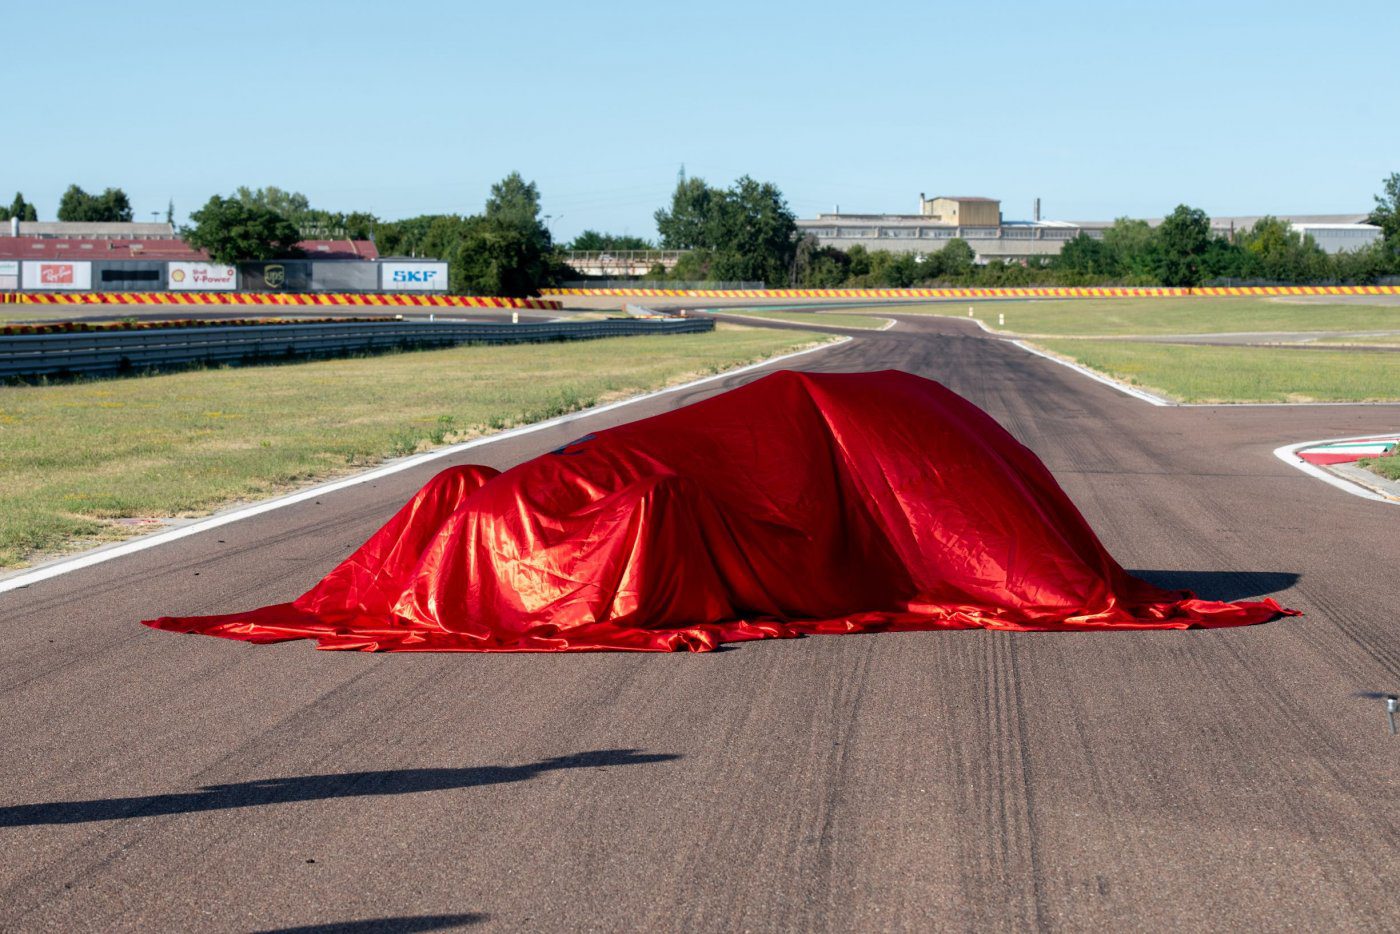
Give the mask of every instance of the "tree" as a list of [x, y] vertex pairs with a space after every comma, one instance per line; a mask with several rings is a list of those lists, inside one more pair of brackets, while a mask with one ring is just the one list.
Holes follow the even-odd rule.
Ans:
[[1076, 237], [1065, 244], [1055, 262], [1056, 268], [1075, 277], [1087, 280], [1100, 280], [1117, 276], [1119, 268], [1112, 251], [1103, 241], [1094, 238], [1081, 231]]
[[525, 227], [496, 218], [479, 216], [468, 219], [465, 236], [450, 257], [458, 290], [473, 294], [509, 296], [526, 296], [538, 293], [538, 286], [546, 280], [549, 266], [545, 255], [539, 251]]
[[181, 230], [184, 240], [193, 247], [205, 250], [215, 262], [228, 264], [249, 260], [263, 260], [295, 255], [299, 234], [295, 225], [280, 213], [265, 207], [246, 204], [235, 197], [227, 199], [215, 195], [202, 208], [189, 215], [194, 225]]
[[21, 192], [16, 192], [14, 199], [7, 209], [0, 205], [0, 220], [9, 220], [16, 217], [21, 221], [37, 221], [37, 210], [34, 205], [26, 201]]
[[1384, 180], [1382, 193], [1375, 196], [1376, 206], [1369, 218], [1370, 223], [1382, 228], [1385, 242], [1393, 250], [1400, 250], [1400, 173], [1393, 173]]
[[682, 180], [674, 191], [670, 210], [658, 209], [654, 215], [663, 248], [676, 250], [708, 248], [713, 244], [714, 239], [711, 227], [714, 217], [715, 202], [722, 196], [720, 192], [709, 187], [702, 178], [694, 177]]
[[777, 186], [741, 176], [727, 191], [711, 188], [700, 178], [682, 179], [673, 193], [671, 208], [658, 210], [655, 215], [664, 248], [703, 251], [709, 277], [722, 280], [762, 281], [773, 286], [791, 284], [799, 274], [796, 264], [798, 239], [795, 218]]
[[541, 225], [540, 198], [537, 186], [532, 182], [526, 182], [518, 172], [511, 172], [507, 177], [492, 185], [485, 207], [485, 216], [489, 219], [504, 221], [524, 227]]
[[235, 190], [233, 199], [245, 206], [268, 210], [278, 214], [297, 225], [302, 223], [306, 214], [311, 210], [308, 197], [299, 192], [287, 191], [274, 186], [256, 189], [241, 186]]
[[711, 247], [716, 255], [712, 275], [721, 280], [765, 281], [769, 286], [791, 285], [797, 238], [795, 218], [777, 187], [770, 183], [762, 183], [744, 175], [719, 198], [710, 225]]
[[804, 288], [838, 288], [847, 278], [850, 265], [849, 256], [836, 248], [820, 246], [817, 238], [809, 234], [797, 242], [794, 264], [796, 275], [796, 284]]
[[381, 255], [409, 255], [447, 260], [453, 289], [459, 293], [522, 296], [537, 294], [540, 288], [566, 276], [567, 269], [554, 253], [551, 237], [541, 218], [538, 188], [515, 172], [493, 186], [482, 216], [428, 215], [379, 224], [374, 230]]
[[75, 184], [69, 186], [61, 198], [57, 214], [58, 220], [65, 222], [111, 223], [130, 222], [134, 215], [127, 195], [119, 188], [107, 188], [100, 194], [92, 195]]
[[615, 235], [602, 233], [590, 229], [582, 232], [566, 248], [571, 251], [582, 252], [655, 250], [655, 245], [644, 238], [627, 235]]
[[1265, 216], [1239, 237], [1239, 245], [1249, 261], [1245, 275], [1283, 282], [1297, 282], [1325, 278], [1329, 275], [1327, 256], [1311, 237], [1303, 237], [1287, 223], [1271, 216]]
[[1157, 283], [1157, 234], [1145, 220], [1119, 217], [1109, 229], [1105, 231], [1103, 242], [1119, 275], [1128, 281], [1136, 284]]
[[550, 283], [556, 276], [551, 235], [543, 221], [538, 188], [533, 182], [526, 182], [518, 172], [513, 172], [492, 187], [486, 202], [484, 217], [472, 219], [466, 236], [459, 248], [459, 263], [463, 270], [465, 288], [478, 293], [511, 296], [525, 296], [537, 294], [540, 287]]
[[974, 268], [976, 257], [975, 251], [963, 238], [953, 238], [936, 254], [938, 270], [942, 275], [952, 278], [965, 277], [971, 274]]
[[1162, 284], [1168, 286], [1194, 286], [1200, 284], [1205, 274], [1204, 259], [1210, 248], [1212, 238], [1209, 219], [1203, 211], [1183, 205], [1178, 206], [1163, 222], [1156, 232], [1160, 251], [1158, 257], [1158, 274]]
[[174, 226], [174, 212], [173, 197], [168, 202], [166, 217], [166, 223]]
[[246, 206], [270, 210], [284, 217], [296, 226], [302, 239], [375, 239], [380, 222], [372, 213], [360, 211], [342, 212], [313, 208], [305, 194], [272, 186], [256, 189], [240, 186], [234, 193], [234, 199]]
[[293, 219], [303, 239], [343, 239], [362, 240], [375, 238], [378, 220], [373, 214], [366, 212], [354, 212], [348, 213], [328, 211], [319, 209], [311, 209]]

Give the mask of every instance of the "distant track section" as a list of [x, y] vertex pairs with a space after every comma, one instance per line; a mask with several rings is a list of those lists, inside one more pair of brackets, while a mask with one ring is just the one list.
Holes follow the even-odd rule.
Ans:
[[108, 374], [202, 363], [250, 362], [371, 351], [449, 346], [466, 343], [502, 344], [594, 339], [607, 337], [708, 332], [715, 328], [712, 319], [671, 320], [620, 320], [507, 324], [460, 322], [396, 321], [353, 321], [311, 324], [297, 323], [91, 331], [73, 333], [0, 336], [0, 378], [21, 378], [49, 375]]
[[325, 306], [464, 307], [559, 310], [563, 303], [552, 299], [397, 293], [278, 293], [228, 292], [2, 292], [0, 296], [0, 304], [100, 305], [221, 305]]
[[1295, 296], [1400, 295], [1400, 285], [1373, 285], [1369, 286], [1265, 286], [1243, 287], [1046, 287], [998, 288], [851, 289], [681, 290], [646, 288], [574, 288], [541, 290], [545, 296], [596, 296], [741, 299], [763, 300], [780, 299], [891, 299], [898, 300], [941, 299], [1082, 298], [1207, 297], [1235, 296], [1244, 297]]

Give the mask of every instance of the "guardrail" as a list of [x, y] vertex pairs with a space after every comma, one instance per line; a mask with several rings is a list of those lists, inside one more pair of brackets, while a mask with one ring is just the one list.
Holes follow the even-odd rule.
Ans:
[[1092, 286], [1082, 287], [1041, 286], [992, 288], [946, 287], [896, 289], [831, 289], [689, 290], [681, 288], [553, 288], [541, 290], [545, 296], [584, 296], [694, 298], [727, 298], [751, 300], [794, 299], [891, 299], [900, 300], [941, 299], [1076, 298], [1118, 298], [1167, 297], [1400, 295], [1400, 285], [1319, 286], [1248, 286], [1143, 287]]
[[465, 343], [525, 343], [644, 335], [694, 333], [712, 331], [715, 323], [708, 319], [668, 320], [619, 319], [602, 321], [501, 324], [490, 323], [402, 321], [190, 327], [163, 329], [96, 331], [74, 333], [0, 336], [0, 378], [18, 378], [48, 375], [108, 374], [202, 363], [249, 362], [383, 350], [450, 346]]
[[167, 291], [133, 292], [58, 292], [25, 291], [21, 292], [0, 292], [0, 304], [90, 305], [217, 305], [330, 306], [455, 307], [560, 310], [563, 303], [552, 299], [454, 295], [437, 293], [343, 293], [321, 292], [299, 293], [249, 292], [174, 292]]

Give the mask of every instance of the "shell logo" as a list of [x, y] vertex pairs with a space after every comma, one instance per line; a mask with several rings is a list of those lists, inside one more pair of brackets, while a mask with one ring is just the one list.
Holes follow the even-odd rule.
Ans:
[[176, 269], [171, 271], [170, 276], [172, 281], [178, 283], [183, 282], [187, 276], [184, 270]]

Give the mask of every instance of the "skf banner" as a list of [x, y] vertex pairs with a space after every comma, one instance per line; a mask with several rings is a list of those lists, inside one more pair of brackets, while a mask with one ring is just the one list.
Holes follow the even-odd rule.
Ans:
[[448, 287], [448, 263], [414, 263], [380, 262], [381, 278], [380, 287], [387, 291], [446, 291]]

